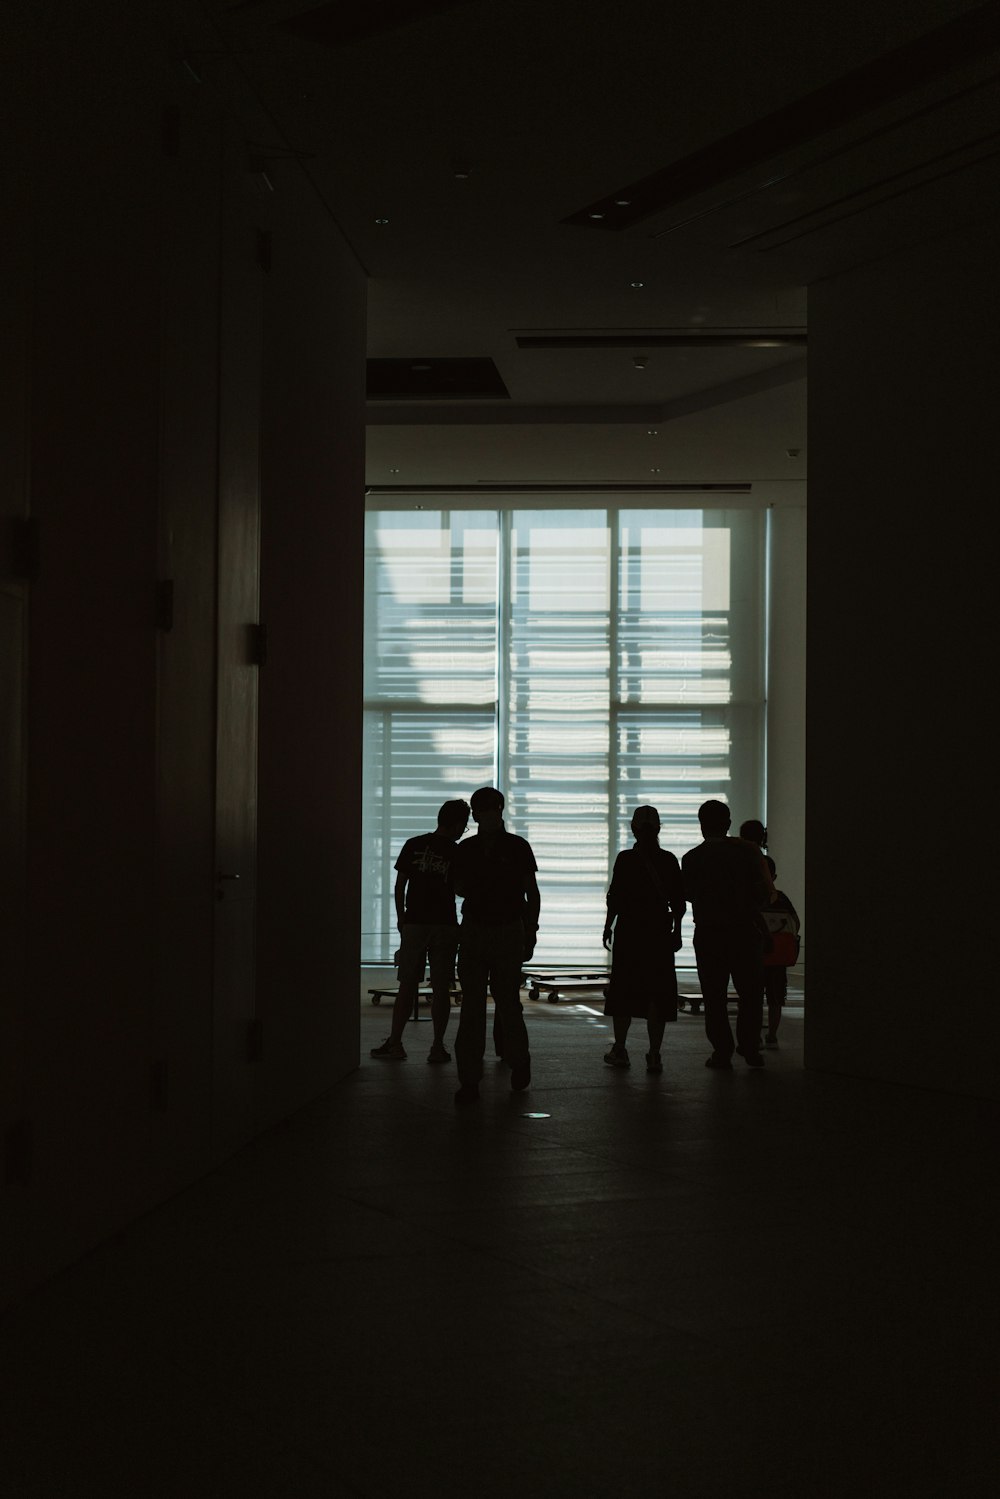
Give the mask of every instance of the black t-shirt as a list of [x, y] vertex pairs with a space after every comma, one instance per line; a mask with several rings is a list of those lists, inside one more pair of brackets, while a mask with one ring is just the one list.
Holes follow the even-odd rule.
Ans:
[[456, 850], [455, 878], [463, 894], [462, 915], [468, 921], [489, 925], [498, 925], [524, 918], [526, 910], [526, 890], [537, 867], [531, 846], [526, 840], [503, 829], [479, 833], [459, 844]]
[[760, 851], [742, 840], [734, 838], [709, 838], [683, 855], [682, 863], [684, 892], [692, 907], [696, 929], [730, 929], [756, 923], [757, 913], [767, 904], [768, 892], [764, 878]]
[[457, 846], [452, 839], [435, 831], [406, 840], [394, 868], [407, 879], [403, 923], [438, 924], [453, 924], [457, 921], [452, 868]]
[[617, 856], [607, 897], [609, 919], [618, 914], [631, 920], [654, 925], [668, 918], [668, 911], [684, 915], [685, 906], [680, 865], [673, 853], [660, 847], [642, 848], [638, 845], [624, 850]]

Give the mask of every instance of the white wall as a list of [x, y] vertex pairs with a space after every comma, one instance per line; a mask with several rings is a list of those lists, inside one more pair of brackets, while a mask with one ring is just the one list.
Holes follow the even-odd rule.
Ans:
[[995, 859], [996, 739], [995, 723], [996, 439], [1000, 392], [997, 226], [944, 238], [824, 281], [810, 295], [808, 830], [807, 868], [810, 908], [806, 1060], [809, 1067], [979, 1096], [996, 1095]]

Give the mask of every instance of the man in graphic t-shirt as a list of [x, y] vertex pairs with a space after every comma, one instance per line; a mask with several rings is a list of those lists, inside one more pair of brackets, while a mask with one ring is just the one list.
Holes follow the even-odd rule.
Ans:
[[433, 1042], [427, 1060], [436, 1064], [452, 1060], [443, 1043], [449, 1018], [458, 934], [452, 867], [457, 844], [467, 828], [470, 808], [465, 800], [451, 800], [441, 805], [435, 831], [405, 841], [395, 865], [397, 876], [394, 893], [400, 942], [398, 962], [399, 986], [393, 1009], [391, 1034], [382, 1045], [371, 1050], [371, 1057], [383, 1060], [406, 1060], [401, 1038], [408, 1018], [412, 1012], [425, 968], [429, 964], [432, 999]]
[[458, 960], [462, 1005], [455, 1050], [460, 1086], [454, 1098], [457, 1104], [474, 1103], [478, 1097], [485, 1049], [487, 987], [492, 994], [502, 1028], [504, 1058], [511, 1067], [510, 1090], [520, 1092], [530, 1083], [530, 1054], [520, 995], [521, 968], [534, 952], [540, 903], [535, 874], [537, 865], [529, 842], [506, 831], [503, 820], [504, 797], [496, 788], [484, 787], [473, 793], [470, 807], [479, 832], [456, 850], [454, 869], [455, 890], [463, 898]]

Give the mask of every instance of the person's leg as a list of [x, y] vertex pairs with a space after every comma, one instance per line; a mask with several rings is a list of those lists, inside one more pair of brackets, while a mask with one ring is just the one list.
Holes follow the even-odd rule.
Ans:
[[424, 977], [427, 942], [427, 928], [421, 924], [409, 923], [404, 925], [401, 932], [398, 965], [399, 984], [393, 1006], [390, 1036], [383, 1045], [372, 1050], [372, 1056], [394, 1060], [406, 1055], [402, 1048], [402, 1035], [417, 999], [420, 984]]
[[787, 970], [784, 966], [773, 965], [764, 967], [765, 996], [767, 1007], [767, 1034], [766, 1039], [768, 1044], [777, 1044], [777, 1034], [780, 1023], [783, 1005], [787, 994]]
[[612, 1026], [615, 1046], [622, 1049], [625, 1047], [631, 1024], [631, 1015], [617, 1013], [612, 1015]]
[[650, 1057], [658, 1057], [661, 1049], [665, 1026], [664, 1006], [659, 1002], [654, 1000], [649, 1003], [646, 1022]]
[[463, 1089], [477, 1090], [482, 1073], [486, 1028], [486, 999], [489, 977], [488, 928], [463, 923], [460, 929], [458, 953], [458, 973], [462, 994], [462, 1002], [454, 1050], [460, 1084]]
[[676, 969], [672, 952], [669, 956], [669, 966], [663, 978], [662, 993], [655, 999], [650, 1001], [647, 1014], [647, 1031], [649, 1042], [649, 1058], [659, 1059], [665, 1027], [668, 1020], [675, 1021], [677, 1016], [678, 1002], [678, 989]]
[[734, 1049], [734, 1040], [728, 1017], [727, 1001], [729, 974], [729, 959], [725, 943], [720, 937], [703, 935], [700, 940], [696, 929], [694, 944], [697, 970], [701, 987], [705, 1016], [705, 1031], [714, 1058], [723, 1064], [730, 1062]]
[[737, 1047], [745, 1058], [759, 1057], [764, 993], [763, 938], [754, 926], [733, 934], [730, 960], [732, 976], [738, 999], [737, 1028]]
[[516, 1090], [526, 1085], [530, 1074], [529, 1040], [520, 997], [520, 984], [524, 945], [523, 927], [518, 922], [493, 928], [490, 963], [490, 988], [500, 1017], [504, 1059], [511, 1067], [511, 1084]]
[[458, 928], [448, 925], [435, 925], [430, 930], [428, 938], [428, 955], [432, 996], [432, 1013], [433, 1039], [437, 1045], [442, 1046], [450, 1017], [451, 1003], [451, 991], [454, 981]]

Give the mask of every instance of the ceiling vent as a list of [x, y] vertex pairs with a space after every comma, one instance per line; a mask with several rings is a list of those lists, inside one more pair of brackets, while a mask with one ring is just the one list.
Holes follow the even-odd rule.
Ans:
[[367, 361], [367, 396], [369, 400], [419, 401], [438, 400], [486, 400], [509, 399], [509, 393], [492, 359], [488, 358], [372, 358]]

